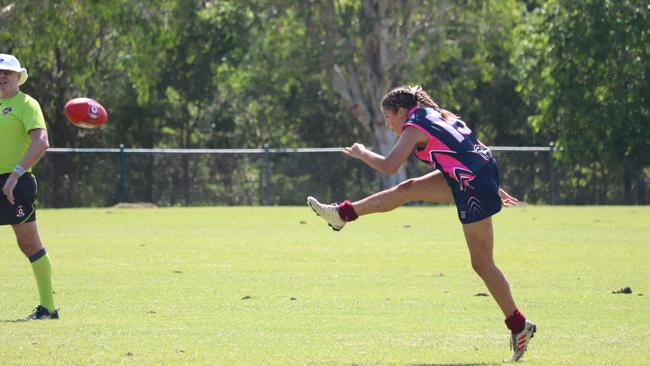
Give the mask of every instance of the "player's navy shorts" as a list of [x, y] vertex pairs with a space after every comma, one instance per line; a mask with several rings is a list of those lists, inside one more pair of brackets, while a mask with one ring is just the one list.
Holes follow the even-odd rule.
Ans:
[[495, 214], [501, 210], [502, 205], [501, 200], [498, 194], [499, 186], [499, 173], [495, 162], [490, 162], [481, 169], [473, 180], [469, 181], [469, 186], [462, 191], [452, 188], [452, 191], [457, 208], [458, 216], [461, 222], [465, 224], [479, 221]]
[[[11, 205], [4, 194], [0, 191], [0, 225], [11, 225], [36, 221], [35, 202], [37, 190], [37, 183], [35, 178], [31, 173], [26, 173], [19, 178], [13, 193], [14, 197], [15, 205]], [[0, 175], [0, 190], [3, 187], [10, 173]]]

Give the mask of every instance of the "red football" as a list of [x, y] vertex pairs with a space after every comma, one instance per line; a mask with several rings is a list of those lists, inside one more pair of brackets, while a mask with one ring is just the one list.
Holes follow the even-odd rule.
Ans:
[[68, 101], [64, 108], [64, 113], [69, 121], [73, 124], [78, 127], [91, 129], [92, 128], [98, 128], [106, 122], [108, 117], [106, 110], [101, 104], [94, 100], [89, 98], [85, 98], [75, 98]]

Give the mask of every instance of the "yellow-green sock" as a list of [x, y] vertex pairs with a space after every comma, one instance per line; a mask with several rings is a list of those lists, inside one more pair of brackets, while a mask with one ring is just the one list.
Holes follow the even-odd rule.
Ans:
[[51, 264], [49, 257], [44, 248], [35, 254], [29, 257], [36, 280], [39, 293], [40, 305], [48, 309], [49, 313], [55, 310], [53, 295], [52, 275]]

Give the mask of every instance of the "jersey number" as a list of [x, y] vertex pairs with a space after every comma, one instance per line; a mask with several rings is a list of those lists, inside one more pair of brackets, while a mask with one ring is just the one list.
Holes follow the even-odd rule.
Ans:
[[434, 123], [438, 126], [442, 128], [450, 134], [460, 143], [465, 139], [464, 135], [469, 135], [472, 131], [467, 127], [463, 121], [459, 120], [454, 121], [454, 125], [443, 120], [438, 119]]

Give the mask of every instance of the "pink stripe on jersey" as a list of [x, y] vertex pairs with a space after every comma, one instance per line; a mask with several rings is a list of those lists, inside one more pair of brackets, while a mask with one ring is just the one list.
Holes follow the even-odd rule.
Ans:
[[449, 147], [436, 137], [430, 134], [427, 130], [420, 126], [416, 124], [412, 123], [404, 123], [402, 131], [407, 127], [413, 127], [419, 130], [425, 134], [428, 138], [427, 144], [425, 148], [421, 150], [416, 150], [416, 155], [420, 158], [428, 161], [431, 163], [433, 163], [430, 158], [430, 150], [445, 151], [453, 152]]
[[[441, 170], [447, 173], [448, 176], [457, 181], [463, 184], [463, 188], [465, 188], [469, 182], [475, 178], [475, 175], [471, 174], [471, 170], [459, 161], [451, 156], [446, 154], [438, 153], [433, 153], [437, 162], [440, 166]], [[456, 173], [459, 168], [463, 172]]]
[[[468, 182], [472, 180], [475, 176], [471, 174], [471, 170], [458, 160], [449, 155], [455, 153], [452, 149], [436, 137], [432, 135], [424, 128], [414, 123], [404, 123], [402, 131], [407, 127], [413, 127], [423, 132], [428, 138], [427, 146], [423, 149], [415, 151], [416, 156], [420, 159], [428, 162], [433, 167], [442, 170], [449, 177], [457, 181], [459, 176], [464, 189], [467, 186]], [[457, 174], [456, 170], [462, 170], [463, 172]]]

